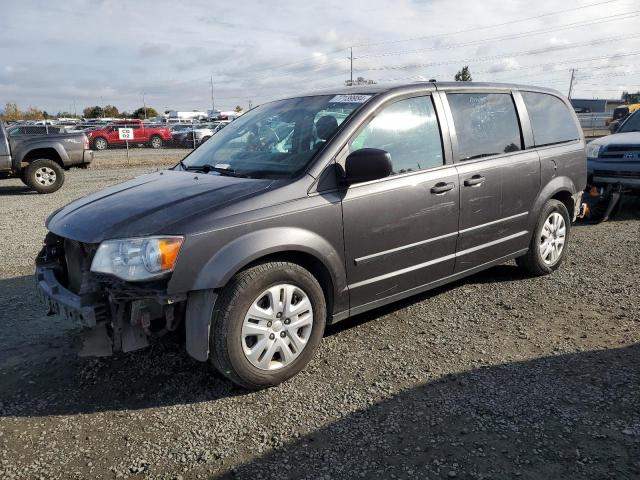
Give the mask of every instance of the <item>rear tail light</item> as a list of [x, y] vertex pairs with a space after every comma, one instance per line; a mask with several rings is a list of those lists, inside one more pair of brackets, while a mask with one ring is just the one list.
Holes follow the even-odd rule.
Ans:
[[84, 150], [88, 150], [90, 146], [89, 141], [89, 140], [86, 134], [85, 134], [83, 138], [83, 146]]

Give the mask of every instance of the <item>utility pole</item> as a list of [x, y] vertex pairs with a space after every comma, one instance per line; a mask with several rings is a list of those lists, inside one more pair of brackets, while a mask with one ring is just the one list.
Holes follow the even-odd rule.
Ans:
[[350, 47], [350, 86], [353, 86], [353, 47]]
[[211, 74], [210, 78], [211, 94], [211, 99], [212, 115], [213, 115], [215, 111], [214, 94], [213, 77]]
[[568, 97], [569, 101], [571, 98], [574, 82], [575, 76], [575, 68], [574, 68], [572, 69], [571, 70], [571, 76], [569, 88]]
[[248, 110], [251, 110], [252, 108], [252, 102], [250, 98], [248, 101]]
[[76, 101], [74, 98], [73, 102], [74, 114], [74, 118], [78, 119], [77, 118], [77, 112]]
[[144, 111], [144, 118], [146, 121], [147, 117], [147, 113], [145, 97], [145, 92], [142, 92], [143, 107]]

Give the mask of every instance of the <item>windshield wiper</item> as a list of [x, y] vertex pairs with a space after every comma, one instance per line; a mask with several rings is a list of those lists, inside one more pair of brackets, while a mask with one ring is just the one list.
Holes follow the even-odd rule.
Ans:
[[186, 169], [192, 171], [201, 171], [205, 173], [208, 173], [212, 171], [227, 176], [240, 177], [245, 175], [241, 175], [231, 168], [227, 168], [216, 165], [206, 164], [200, 165], [187, 166]]
[[190, 168], [183, 162], [185, 161], [181, 160], [180, 159], [179, 164], [182, 168], [185, 172], [186, 171]]

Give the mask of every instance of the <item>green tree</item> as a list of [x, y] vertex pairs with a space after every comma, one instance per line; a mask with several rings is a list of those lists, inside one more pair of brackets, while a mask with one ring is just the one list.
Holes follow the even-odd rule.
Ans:
[[90, 106], [92, 107], [87, 107], [83, 109], [83, 117], [86, 118], [99, 118], [104, 117], [104, 111], [102, 107], [98, 106]]
[[624, 101], [630, 104], [635, 103], [640, 103], [640, 91], [633, 93], [631, 93], [627, 91], [623, 91], [621, 98]]
[[236, 112], [238, 112], [236, 113], [242, 112], [243, 108], [239, 105], [237, 105], [234, 110]]
[[468, 64], [467, 66], [464, 66], [461, 70], [456, 73], [455, 78], [454, 76], [455, 81], [472, 81], [472, 77], [469, 68]]
[[145, 117], [145, 110], [146, 110], [146, 118], [150, 118], [153, 117], [158, 116], [158, 112], [153, 108], [148, 106], [145, 108], [146, 107], [141, 107], [132, 112], [131, 116], [135, 118], [144, 119]]
[[109, 118], [118, 117], [119, 113], [118, 108], [112, 105], [106, 105], [103, 110], [105, 118], [106, 117], [111, 117]]

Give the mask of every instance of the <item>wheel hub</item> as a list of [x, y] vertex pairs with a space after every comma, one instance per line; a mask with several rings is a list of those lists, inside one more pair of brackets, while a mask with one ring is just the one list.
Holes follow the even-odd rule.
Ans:
[[290, 284], [278, 284], [264, 291], [253, 301], [246, 314], [242, 325], [241, 338], [242, 346], [245, 356], [254, 367], [263, 370], [275, 370], [288, 366], [297, 358], [307, 345], [313, 325], [313, 309], [309, 297], [300, 287]]

